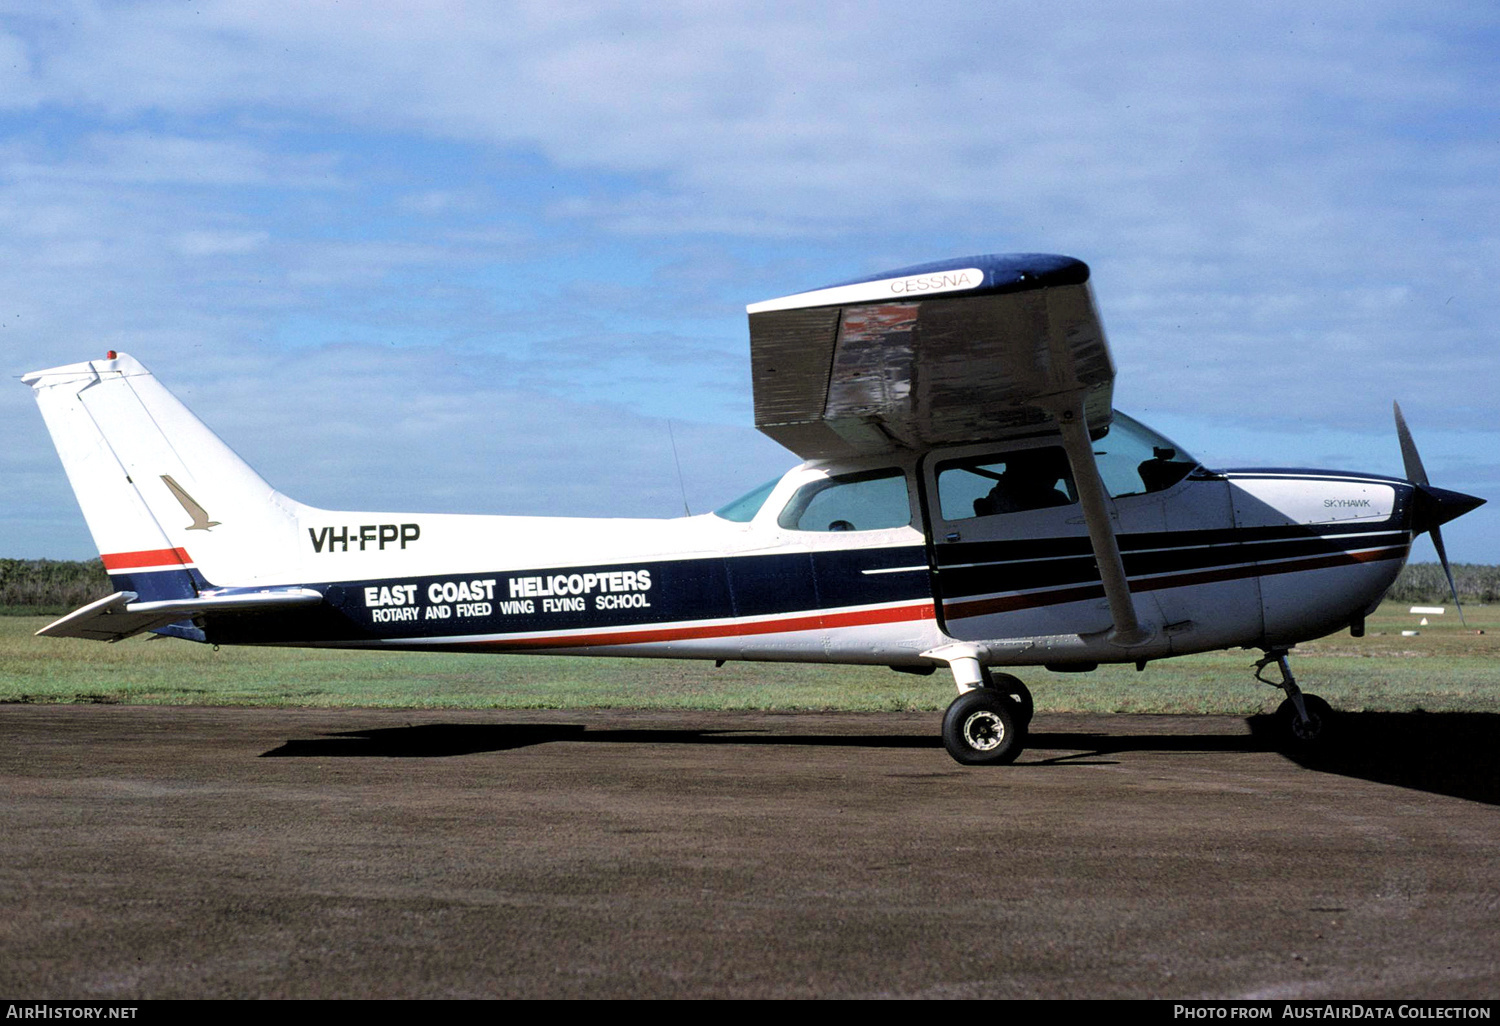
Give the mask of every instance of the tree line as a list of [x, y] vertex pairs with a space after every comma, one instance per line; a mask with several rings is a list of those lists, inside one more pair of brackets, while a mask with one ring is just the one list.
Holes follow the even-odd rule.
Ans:
[[[1386, 598], [1391, 601], [1430, 604], [1440, 604], [1451, 599], [1449, 584], [1439, 563], [1414, 563], [1405, 565], [1397, 580], [1387, 592]], [[1489, 604], [1500, 601], [1500, 566], [1477, 564], [1452, 564], [1451, 568], [1460, 603]]]
[[0, 613], [14, 615], [59, 615], [111, 594], [114, 590], [100, 560], [82, 561], [31, 560], [0, 558]]
[[[99, 560], [79, 561], [31, 560], [0, 558], [0, 614], [23, 615], [60, 615], [115, 591]], [[1433, 563], [1407, 564], [1387, 594], [1389, 600], [1406, 603], [1443, 603], [1450, 599], [1448, 584], [1439, 564]], [[1455, 564], [1452, 569], [1462, 603], [1488, 604], [1500, 601], [1500, 566], [1476, 564]]]

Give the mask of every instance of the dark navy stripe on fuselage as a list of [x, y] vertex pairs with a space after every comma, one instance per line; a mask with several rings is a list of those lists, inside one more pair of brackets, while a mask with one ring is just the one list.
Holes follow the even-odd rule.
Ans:
[[137, 594], [137, 601], [159, 601], [194, 597], [211, 587], [195, 567], [179, 567], [166, 569], [117, 571], [109, 573], [110, 581], [117, 591], [133, 592]]
[[[931, 601], [923, 548], [914, 546], [637, 562], [341, 582], [323, 587], [327, 602], [314, 610], [212, 616], [208, 635], [215, 642], [356, 641], [381, 637], [420, 638], [557, 631], [581, 631], [689, 621], [745, 619], [860, 605]], [[866, 572], [917, 567], [912, 572]]]

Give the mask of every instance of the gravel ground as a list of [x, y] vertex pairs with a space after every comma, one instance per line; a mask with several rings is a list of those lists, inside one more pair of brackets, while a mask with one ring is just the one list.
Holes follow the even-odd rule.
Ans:
[[1261, 722], [1222, 717], [1039, 715], [1019, 765], [963, 769], [940, 749], [935, 714], [424, 711], [0, 705], [0, 993], [13, 998], [351, 997], [1028, 997], [1493, 998], [1500, 994], [1500, 790], [1493, 716], [1349, 716], [1342, 748], [1311, 762], [1277, 753]]

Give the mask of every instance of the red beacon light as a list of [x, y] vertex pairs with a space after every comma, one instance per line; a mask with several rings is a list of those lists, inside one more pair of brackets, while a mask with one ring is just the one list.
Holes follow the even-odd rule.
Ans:
[[108, 350], [105, 358], [111, 361], [117, 359], [117, 352], [113, 350]]

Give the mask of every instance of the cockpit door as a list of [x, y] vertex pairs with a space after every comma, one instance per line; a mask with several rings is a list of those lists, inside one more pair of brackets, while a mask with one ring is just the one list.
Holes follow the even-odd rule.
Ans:
[[[922, 509], [928, 534], [930, 573], [940, 622], [951, 637], [973, 640], [1093, 633], [1111, 628], [1111, 617], [1065, 455], [1057, 442], [1039, 438], [1026, 447], [975, 446], [930, 452], [921, 463]], [[1246, 564], [1244, 536], [1237, 530], [1225, 480], [1205, 470], [1171, 441], [1117, 411], [1108, 432], [1094, 440], [1095, 460], [1108, 495], [1108, 509], [1138, 612], [1164, 632], [1174, 651], [1196, 651], [1236, 644], [1259, 634], [1260, 596], [1254, 563]]]
[[991, 444], [935, 451], [925, 455], [920, 468], [923, 514], [929, 540], [929, 568], [939, 621], [948, 635], [964, 641], [1092, 632], [1109, 628], [1111, 621], [1065, 452], [1058, 445], [998, 448]]

